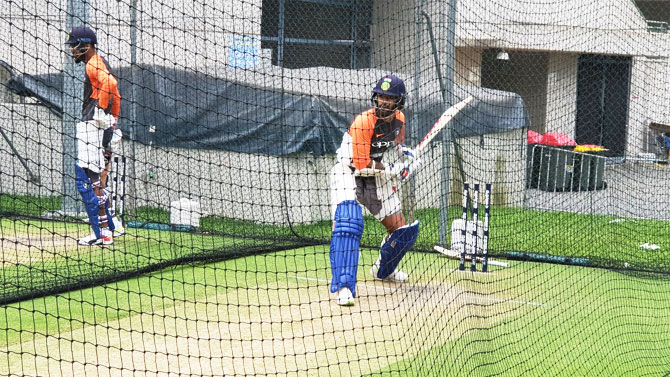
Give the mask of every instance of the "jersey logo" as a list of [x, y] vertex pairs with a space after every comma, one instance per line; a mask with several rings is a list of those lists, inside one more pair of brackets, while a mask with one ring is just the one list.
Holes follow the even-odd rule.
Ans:
[[375, 137], [381, 137], [385, 135], [386, 134], [383, 133], [379, 134], [375, 134]]
[[387, 148], [392, 147], [395, 145], [395, 141], [381, 141], [377, 142], [371, 143], [371, 147], [376, 148]]

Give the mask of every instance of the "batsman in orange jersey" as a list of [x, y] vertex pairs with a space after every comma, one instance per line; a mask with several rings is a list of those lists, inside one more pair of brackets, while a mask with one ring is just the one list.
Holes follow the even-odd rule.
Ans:
[[81, 194], [93, 233], [77, 240], [80, 245], [108, 245], [113, 243], [114, 222], [109, 209], [109, 193], [106, 187], [105, 172], [108, 166], [112, 148], [120, 143], [121, 134], [115, 129], [120, 112], [121, 97], [118, 89], [117, 80], [111, 72], [110, 67], [106, 60], [98, 54], [96, 48], [97, 36], [88, 26], [78, 26], [70, 31], [66, 42], [76, 63], [84, 63], [86, 72], [81, 121], [76, 125], [77, 157], [75, 168], [75, 180], [78, 192]]
[[[356, 287], [360, 240], [363, 233], [362, 205], [383, 224], [388, 234], [383, 238], [379, 257], [370, 270], [373, 278], [402, 283], [408, 279], [408, 274], [396, 268], [404, 255], [414, 244], [418, 236], [418, 220], [408, 226], [402, 212], [397, 185], [408, 177], [421, 163], [415, 152], [405, 146], [405, 116], [403, 110], [407, 95], [404, 82], [395, 75], [386, 75], [379, 80], [373, 89], [371, 98], [372, 108], [356, 116], [348, 131], [344, 134], [341, 145], [337, 152], [337, 160], [330, 172], [331, 209], [333, 217], [333, 228], [330, 246], [330, 258], [332, 277], [330, 291], [337, 294], [337, 304], [345, 306], [353, 306], [356, 295]], [[384, 153], [395, 150], [403, 161], [393, 164], [382, 163]], [[364, 170], [373, 174], [360, 174]]]

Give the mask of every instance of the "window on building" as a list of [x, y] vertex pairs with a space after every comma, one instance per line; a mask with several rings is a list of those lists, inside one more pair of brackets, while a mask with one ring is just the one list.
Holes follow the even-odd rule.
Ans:
[[370, 64], [370, 30], [372, 14], [372, 0], [262, 0], [261, 48], [271, 50], [272, 56], [272, 64], [288, 68], [300, 68], [318, 66], [355, 69], [368, 68]]

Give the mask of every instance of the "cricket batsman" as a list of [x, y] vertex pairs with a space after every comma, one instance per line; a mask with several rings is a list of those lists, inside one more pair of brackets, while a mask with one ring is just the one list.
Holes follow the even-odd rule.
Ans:
[[77, 189], [83, 200], [92, 230], [90, 235], [77, 239], [80, 245], [109, 245], [113, 243], [114, 225], [108, 203], [109, 193], [106, 188], [103, 172], [108, 164], [108, 160], [111, 155], [110, 146], [120, 144], [120, 133], [115, 131], [120, 111], [121, 98], [117, 85], [117, 79], [111, 74], [108, 62], [96, 52], [97, 37], [93, 30], [85, 26], [77, 26], [70, 31], [66, 42], [76, 63], [84, 63], [86, 72], [81, 121], [76, 125], [77, 155], [75, 170], [75, 181]]
[[[330, 248], [330, 258], [332, 277], [330, 288], [331, 293], [337, 293], [337, 305], [352, 306], [356, 295], [356, 284], [360, 242], [364, 226], [361, 204], [387, 229], [387, 235], [382, 239], [380, 254], [370, 271], [374, 278], [400, 283], [408, 280], [408, 275], [397, 268], [399, 262], [416, 241], [419, 230], [419, 220], [408, 226], [403, 215], [397, 185], [422, 163], [415, 152], [405, 146], [405, 116], [403, 110], [407, 95], [404, 82], [395, 75], [386, 75], [379, 80], [373, 89], [371, 99], [372, 108], [356, 116], [348, 131], [343, 136], [341, 145], [337, 152], [336, 163], [330, 172], [330, 189], [333, 226]], [[393, 164], [382, 164], [382, 157], [387, 150], [395, 150], [403, 161]], [[362, 169], [374, 172], [370, 175], [359, 174]]]

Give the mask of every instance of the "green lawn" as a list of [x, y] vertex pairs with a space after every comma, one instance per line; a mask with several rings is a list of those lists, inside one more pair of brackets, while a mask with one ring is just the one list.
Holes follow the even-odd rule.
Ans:
[[[76, 238], [89, 233], [88, 226], [80, 222], [66, 222], [35, 218], [41, 213], [58, 208], [60, 201], [54, 198], [0, 195], [0, 210], [14, 216], [0, 218], [0, 235], [5, 241], [2, 246], [5, 264], [0, 269], [0, 276], [9, 283], [0, 287], [0, 297], [5, 301], [67, 289], [118, 279], [176, 264], [204, 258], [223, 259], [276, 250], [281, 250], [308, 244], [329, 244], [331, 221], [291, 226], [276, 226], [209, 216], [202, 218], [199, 232], [191, 233], [132, 228], [110, 248], [84, 248], [76, 246]], [[538, 255], [549, 261], [548, 256], [582, 258], [589, 266], [643, 271], [670, 272], [670, 223], [665, 221], [623, 218], [605, 216], [529, 210], [494, 206], [491, 210], [489, 251], [494, 258], [511, 258]], [[433, 209], [421, 209], [415, 215], [421, 222], [419, 238], [414, 250], [430, 252], [438, 241], [440, 211]], [[385, 231], [380, 223], [367, 216], [361, 245], [376, 249]], [[134, 222], [169, 222], [169, 213], [163, 209], [143, 207], [132, 212]], [[460, 218], [460, 208], [450, 208], [449, 219]], [[659, 246], [657, 250], [641, 248], [644, 243]]]
[[465, 335], [371, 374], [377, 376], [419, 376], [434, 375], [447, 376], [476, 375], [489, 376], [666, 376], [669, 371], [667, 360], [670, 355], [670, 278], [662, 275], [628, 275], [616, 272], [572, 266], [560, 266], [517, 261], [514, 281], [505, 289], [498, 282], [487, 288], [505, 292], [507, 288], [518, 293], [513, 300], [543, 304], [528, 307], [486, 328], [480, 328]]
[[[562, 375], [664, 375], [670, 350], [670, 280], [662, 275], [633, 275], [600, 269], [527, 262], [511, 262], [510, 269], [493, 268], [489, 274], [454, 271], [458, 263], [435, 254], [411, 253], [403, 260], [403, 268], [411, 274], [411, 283], [401, 286], [377, 284], [368, 277], [367, 270], [378, 252], [365, 249], [359, 272], [359, 297], [354, 308], [337, 308], [328, 292], [329, 271], [326, 245], [265, 254], [208, 264], [174, 267], [140, 277], [9, 305], [0, 309], [1, 342], [5, 356], [0, 359], [0, 372], [19, 373], [17, 368], [39, 368], [56, 347], [72, 348], [72, 353], [93, 361], [101, 350], [111, 350], [113, 337], [128, 350], [163, 342], [170, 343], [164, 335], [173, 331], [191, 342], [189, 354], [226, 352], [228, 345], [238, 352], [225, 366], [228, 373], [247, 371], [282, 372], [282, 362], [290, 361], [312, 374], [425, 376], [430, 375]], [[77, 344], [81, 341], [102, 347], [96, 351]], [[17, 365], [20, 349], [25, 363]], [[271, 366], [263, 362], [264, 357], [274, 361]], [[116, 336], [115, 328], [126, 329]], [[222, 328], [231, 332], [217, 333]]]
[[[54, 356], [68, 350], [62, 360], [84, 358], [111, 365], [115, 361], [95, 359], [100, 355], [127, 348], [132, 358], [145, 357], [147, 345], [164, 344], [162, 353], [192, 356], [189, 365], [208, 359], [203, 350], [217, 354], [223, 370], [210, 365], [211, 374], [381, 375], [415, 376], [438, 375], [563, 375], [666, 375], [670, 346], [670, 277], [670, 228], [667, 221], [637, 219], [495, 207], [491, 211], [489, 251], [497, 259], [526, 254], [582, 258], [595, 268], [511, 260], [509, 269], [492, 268], [490, 275], [454, 271], [458, 262], [429, 252], [438, 241], [439, 211], [428, 209], [416, 211], [422, 227], [415, 249], [403, 261], [403, 269], [411, 273], [412, 283], [397, 287], [381, 286], [368, 276], [369, 266], [376, 258], [384, 229], [374, 218], [365, 219], [357, 305], [347, 311], [333, 304], [333, 297], [328, 293], [330, 221], [296, 226], [278, 226], [204, 216], [199, 232], [181, 232], [131, 228], [109, 248], [76, 247], [76, 238], [90, 232], [87, 224], [40, 219], [40, 213], [60, 206], [56, 199], [0, 195], [0, 213], [11, 215], [0, 219], [3, 258], [1, 291], [5, 297], [48, 294], [51, 288], [62, 292], [0, 307], [0, 344], [6, 351], [0, 361], [0, 374], [52, 371]], [[144, 207], [133, 212], [134, 221], [166, 223], [169, 215], [166, 210]], [[460, 218], [460, 208], [450, 208], [449, 219]], [[312, 242], [315, 246], [291, 248], [302, 242]], [[656, 250], [639, 247], [645, 243], [659, 246]], [[160, 370], [161, 363], [145, 368]]]

